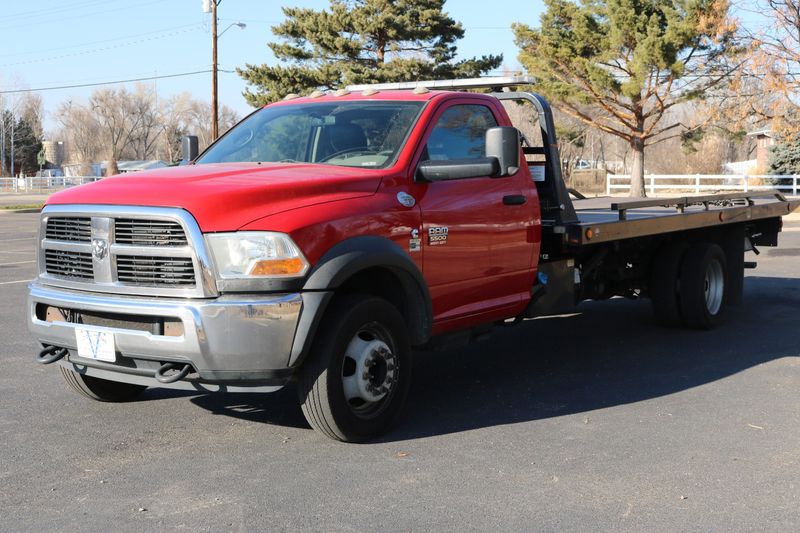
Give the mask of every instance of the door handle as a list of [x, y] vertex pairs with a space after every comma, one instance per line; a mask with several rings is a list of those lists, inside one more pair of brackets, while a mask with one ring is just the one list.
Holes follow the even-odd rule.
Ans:
[[523, 195], [507, 195], [503, 197], [503, 205], [522, 205], [526, 203], [526, 197]]

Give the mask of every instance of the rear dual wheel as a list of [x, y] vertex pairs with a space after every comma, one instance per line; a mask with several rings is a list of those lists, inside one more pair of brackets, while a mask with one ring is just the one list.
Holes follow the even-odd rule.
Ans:
[[721, 323], [724, 318], [727, 299], [727, 262], [724, 252], [720, 246], [710, 243], [698, 243], [687, 245], [672, 243], [662, 248], [656, 256], [651, 279], [650, 294], [657, 320], [664, 325], [675, 326], [682, 324], [687, 327], [698, 329], [711, 329]]
[[685, 325], [692, 328], [701, 329], [711, 329], [721, 323], [724, 317], [726, 306], [726, 287], [727, 264], [724, 252], [718, 245], [701, 243], [692, 246], [687, 250], [682, 262], [679, 292], [680, 296], [681, 314]]

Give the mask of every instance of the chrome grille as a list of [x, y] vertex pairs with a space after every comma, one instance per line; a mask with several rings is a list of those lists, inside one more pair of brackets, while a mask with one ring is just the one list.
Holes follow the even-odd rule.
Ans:
[[120, 218], [115, 220], [115, 243], [143, 246], [183, 246], [187, 244], [187, 239], [184, 231], [178, 222], [159, 220], [127, 219]]
[[65, 278], [93, 280], [92, 253], [70, 251], [54, 250], [45, 250], [45, 267], [48, 274]]
[[193, 286], [195, 282], [195, 274], [192, 259], [183, 257], [161, 257], [117, 255], [117, 275], [120, 282], [149, 286]]
[[193, 217], [183, 209], [157, 207], [95, 205], [57, 205], [44, 207], [40, 226], [39, 281], [44, 284], [73, 289], [129, 295], [184, 297], [212, 297], [218, 294], [208, 251], [200, 229]]
[[46, 231], [45, 235], [47, 239], [77, 242], [91, 242], [91, 219], [88, 217], [50, 217], [47, 222]]

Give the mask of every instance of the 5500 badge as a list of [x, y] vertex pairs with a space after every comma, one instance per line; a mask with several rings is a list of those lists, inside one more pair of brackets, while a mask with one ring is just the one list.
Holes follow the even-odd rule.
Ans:
[[443, 245], [447, 243], [449, 227], [430, 227], [428, 230], [428, 244], [432, 246], [439, 245]]

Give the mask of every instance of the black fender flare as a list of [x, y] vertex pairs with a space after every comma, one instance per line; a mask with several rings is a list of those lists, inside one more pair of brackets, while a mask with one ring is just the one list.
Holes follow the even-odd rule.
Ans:
[[347, 239], [335, 245], [324, 254], [307, 276], [302, 289], [303, 309], [295, 334], [288, 366], [295, 366], [303, 361], [311, 347], [312, 342], [326, 309], [337, 289], [360, 272], [373, 268], [382, 268], [388, 270], [397, 277], [411, 309], [416, 311], [407, 316], [411, 345], [424, 344], [431, 337], [432, 319], [432, 304], [427, 285], [419, 269], [405, 251], [389, 239], [373, 236], [364, 236]]

